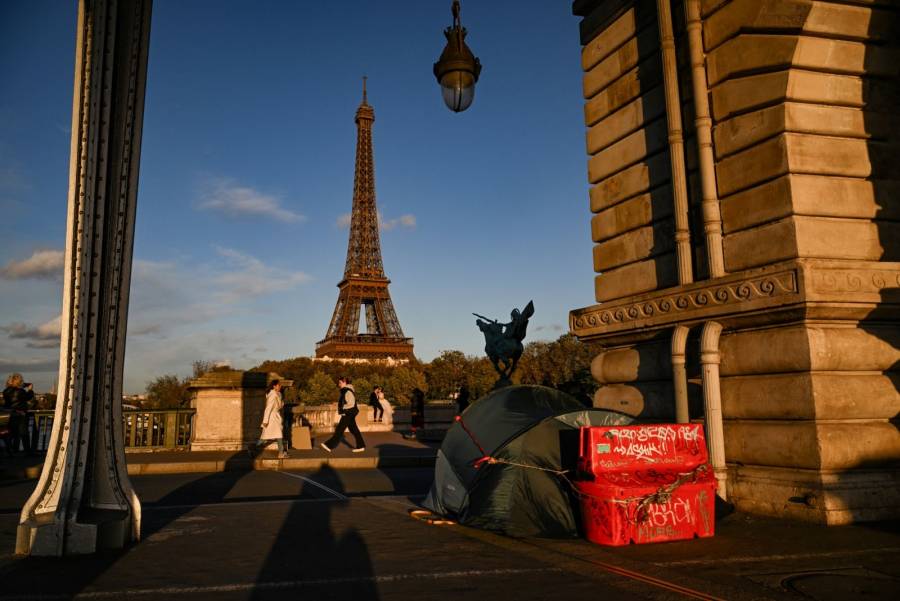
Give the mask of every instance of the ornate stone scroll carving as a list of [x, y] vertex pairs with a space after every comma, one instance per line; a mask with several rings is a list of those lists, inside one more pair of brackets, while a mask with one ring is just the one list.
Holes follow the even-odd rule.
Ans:
[[47, 456], [37, 487], [22, 509], [17, 538], [17, 554], [58, 555], [92, 553], [99, 549], [120, 547], [140, 537], [140, 503], [128, 479], [124, 454], [121, 400], [124, 355], [149, 37], [151, 0], [81, 0], [79, 4], [69, 186], [58, 400]]
[[895, 269], [879, 267], [875, 268], [843, 269], [834, 269], [826, 268], [813, 272], [811, 280], [812, 288], [815, 292], [824, 293], [846, 293], [879, 294], [883, 289], [900, 287], [900, 269]]
[[719, 309], [759, 300], [765, 300], [798, 295], [799, 291], [797, 267], [764, 274], [749, 275], [742, 278], [728, 278], [679, 287], [675, 292], [671, 289], [645, 295], [622, 302], [599, 305], [572, 312], [570, 327], [578, 335], [582, 335], [585, 330], [620, 324], [629, 324], [641, 320], [650, 320], [654, 325], [701, 318], [706, 314], [721, 313]]

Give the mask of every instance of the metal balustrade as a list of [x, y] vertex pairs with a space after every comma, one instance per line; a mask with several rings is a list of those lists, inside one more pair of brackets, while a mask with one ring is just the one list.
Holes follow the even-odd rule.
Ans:
[[[298, 417], [303, 424], [311, 427], [313, 431], [322, 432], [333, 430], [340, 417], [337, 412], [337, 403], [327, 403], [319, 405], [300, 405], [294, 408], [295, 422]], [[456, 413], [456, 404], [448, 401], [428, 401], [425, 407], [426, 428], [446, 429], [453, 424]], [[392, 422], [388, 424], [394, 431], [405, 431], [410, 429], [411, 423], [410, 406], [395, 406], [393, 410], [393, 417]], [[360, 400], [361, 415], [356, 420], [362, 431], [367, 431], [371, 423], [372, 408]]]
[[[170, 449], [189, 448], [192, 434], [193, 418], [195, 413], [195, 409], [174, 409], [170, 410], [123, 410], [124, 441], [126, 449]], [[54, 411], [50, 410], [29, 411], [29, 431], [31, 439], [31, 450], [46, 452], [54, 419]]]

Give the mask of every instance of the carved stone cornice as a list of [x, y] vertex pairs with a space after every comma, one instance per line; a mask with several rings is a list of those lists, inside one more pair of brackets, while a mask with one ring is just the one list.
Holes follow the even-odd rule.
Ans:
[[[582, 339], [598, 339], [609, 335], [639, 330], [644, 331], [699, 323], [714, 319], [728, 323], [728, 319], [795, 309], [804, 311], [815, 304], [817, 317], [828, 316], [823, 310], [829, 303], [841, 307], [841, 319], [854, 315], [847, 312], [847, 304], [858, 304], [861, 310], [868, 310], [886, 300], [886, 290], [900, 287], [900, 263], [889, 263], [798, 259], [673, 288], [651, 292], [572, 311], [570, 315], [570, 332]], [[761, 321], [772, 321], [770, 314]]]
[[882, 293], [887, 289], [900, 288], [900, 265], [896, 263], [879, 263], [874, 266], [870, 263], [864, 263], [853, 268], [821, 266], [813, 270], [809, 281], [808, 294], [810, 300], [818, 300], [820, 296], [828, 300], [832, 300], [839, 296], [844, 297], [849, 296], [856, 299], [866, 296], [874, 296], [876, 301], [881, 299]]

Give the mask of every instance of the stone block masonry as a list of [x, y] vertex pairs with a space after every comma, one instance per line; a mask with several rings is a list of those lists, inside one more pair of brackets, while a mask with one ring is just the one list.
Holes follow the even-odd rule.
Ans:
[[[594, 405], [632, 413], [645, 421], [705, 420], [712, 445], [721, 430], [721, 493], [741, 509], [832, 524], [895, 517], [900, 511], [900, 173], [896, 157], [900, 151], [900, 6], [893, 2], [851, 3], [820, 0], [578, 0], [573, 9], [581, 18], [588, 173], [597, 305], [573, 310], [569, 321], [573, 334], [603, 346], [591, 369], [600, 385]], [[687, 177], [689, 232], [678, 231], [677, 177]], [[674, 26], [674, 61], [665, 59], [667, 12]], [[692, 277], [686, 277], [677, 247], [689, 243]], [[681, 107], [682, 133], [672, 138], [673, 106]], [[684, 139], [684, 164], [672, 160], [673, 140]]]

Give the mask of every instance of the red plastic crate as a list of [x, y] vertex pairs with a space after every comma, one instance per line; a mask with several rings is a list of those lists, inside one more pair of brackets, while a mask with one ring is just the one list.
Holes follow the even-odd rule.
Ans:
[[690, 482], [686, 482], [674, 489], [667, 499], [658, 503], [641, 503], [660, 489], [656, 486], [626, 487], [583, 481], [575, 482], [581, 502], [582, 521], [587, 539], [595, 543], [613, 546], [682, 540], [698, 537], [710, 537], [714, 535], [714, 509], [716, 485], [711, 469], [700, 470]]
[[612, 546], [680, 540], [713, 536], [716, 483], [713, 470], [709, 464], [703, 428], [700, 424], [656, 424], [652, 425], [588, 427], [581, 428], [577, 479], [575, 484], [579, 494], [586, 537], [593, 542]]
[[578, 465], [579, 477], [602, 478], [613, 472], [635, 472], [651, 470], [659, 472], [686, 472], [708, 462], [708, 457], [703, 429], [701, 424], [648, 424], [650, 425], [584, 427], [580, 429], [580, 445]]

